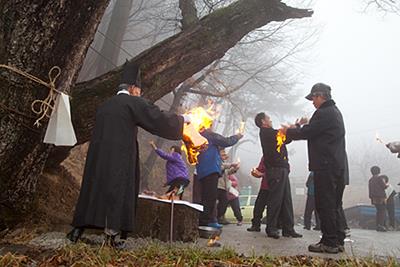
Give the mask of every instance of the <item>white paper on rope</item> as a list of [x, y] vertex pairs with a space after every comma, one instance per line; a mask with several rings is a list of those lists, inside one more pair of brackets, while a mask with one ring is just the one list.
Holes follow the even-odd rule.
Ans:
[[70, 109], [69, 96], [65, 94], [61, 93], [57, 97], [54, 108], [50, 117], [46, 132], [44, 139], [44, 143], [53, 144], [57, 146], [74, 146], [77, 142], [71, 119]]

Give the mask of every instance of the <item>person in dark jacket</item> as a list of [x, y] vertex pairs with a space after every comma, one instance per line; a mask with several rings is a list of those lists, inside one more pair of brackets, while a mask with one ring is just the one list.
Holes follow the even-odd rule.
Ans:
[[371, 199], [371, 203], [376, 207], [376, 230], [382, 232], [387, 232], [386, 228], [384, 225], [386, 206], [386, 195], [385, 191], [386, 187], [386, 183], [380, 174], [380, 167], [376, 166], [371, 167], [371, 172], [372, 176], [369, 180], [368, 186], [369, 190], [369, 198]]
[[153, 148], [158, 156], [167, 161], [166, 164], [166, 183], [169, 187], [166, 193], [168, 194], [174, 191], [181, 200], [184, 193], [178, 191], [182, 185], [183, 189], [190, 183], [189, 178], [188, 169], [186, 164], [183, 159], [181, 154], [182, 154], [180, 146], [171, 146], [170, 153], [166, 153], [161, 149], [156, 147], [155, 143], [151, 140], [150, 144]]
[[[314, 172], [315, 195], [316, 207], [321, 223], [322, 238], [317, 244], [313, 244], [308, 247], [309, 251], [321, 253], [336, 253], [344, 251], [344, 243], [345, 235], [343, 218], [341, 214], [342, 204], [342, 199], [345, 186], [346, 153], [345, 146], [345, 128], [342, 115], [335, 103], [331, 98], [331, 87], [322, 83], [317, 83], [312, 88], [306, 99], [312, 101], [316, 110], [307, 125], [305, 120], [300, 120], [299, 123], [290, 127], [283, 127], [283, 132], [286, 132], [287, 138], [294, 140], [308, 140], [309, 170]], [[306, 124], [302, 128], [300, 124]]]
[[320, 223], [318, 215], [315, 208], [315, 189], [314, 185], [313, 172], [310, 172], [310, 173], [306, 182], [307, 192], [307, 196], [305, 209], [304, 214], [304, 229], [309, 230], [311, 229], [311, 223], [312, 213], [315, 213], [314, 214], [316, 225], [313, 230], [320, 230]]
[[139, 67], [133, 64], [125, 63], [122, 78], [118, 93], [109, 99], [97, 109], [94, 128], [87, 155], [80, 193], [76, 206], [72, 224], [74, 228], [66, 237], [76, 243], [85, 228], [105, 229], [106, 239], [111, 245], [115, 245], [115, 237], [120, 234], [121, 239], [126, 239], [127, 233], [134, 230], [135, 214], [138, 196], [140, 178], [137, 136], [139, 126], [151, 133], [172, 140], [178, 140], [182, 138], [184, 120], [188, 121], [190, 119], [175, 114], [162, 112], [159, 108], [141, 97], [140, 78]]
[[203, 226], [208, 226], [218, 228], [222, 228], [222, 225], [217, 222], [217, 217], [214, 211], [217, 199], [218, 181], [219, 177], [221, 177], [221, 166], [222, 162], [219, 151], [220, 147], [229, 147], [234, 145], [244, 136], [240, 133], [229, 137], [225, 137], [212, 131], [211, 129], [207, 129], [201, 132], [201, 135], [208, 140], [208, 146], [206, 150], [201, 152], [198, 156], [198, 162], [196, 166], [196, 170], [197, 174], [196, 179], [200, 180], [201, 188], [201, 196], [203, 208], [203, 211], [199, 219], [199, 224]]
[[297, 238], [303, 236], [300, 234], [295, 232], [294, 228], [293, 207], [290, 187], [289, 174], [289, 167], [286, 145], [289, 142], [282, 139], [282, 143], [278, 143], [279, 131], [272, 128], [272, 122], [269, 116], [262, 112], [256, 115], [255, 120], [256, 126], [260, 128], [260, 139], [263, 153], [266, 178], [270, 189], [267, 202], [267, 228], [266, 230], [267, 236], [277, 239], [279, 238], [278, 225], [279, 218], [282, 218], [282, 235], [286, 237], [292, 237]]

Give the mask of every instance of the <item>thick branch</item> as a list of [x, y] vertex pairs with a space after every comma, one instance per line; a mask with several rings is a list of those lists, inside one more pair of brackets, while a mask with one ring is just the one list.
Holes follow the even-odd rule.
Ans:
[[[205, 17], [194, 27], [187, 31], [182, 32], [145, 51], [130, 61], [141, 64], [143, 76], [142, 83], [145, 98], [155, 101], [171, 91], [186, 79], [221, 57], [248, 33], [273, 21], [283, 21], [287, 19], [309, 17], [314, 13], [310, 10], [289, 7], [277, 0], [240, 0], [227, 7], [217, 10]], [[90, 81], [79, 84], [73, 89], [73, 95], [72, 105], [73, 119], [79, 144], [89, 140], [94, 121], [95, 108], [106, 99], [114, 94], [121, 75], [121, 66], [114, 70]]]
[[179, 0], [179, 7], [181, 11], [182, 17], [181, 21], [183, 30], [187, 30], [197, 24], [199, 20], [197, 15], [197, 11], [196, 7], [195, 2], [194, 0]]

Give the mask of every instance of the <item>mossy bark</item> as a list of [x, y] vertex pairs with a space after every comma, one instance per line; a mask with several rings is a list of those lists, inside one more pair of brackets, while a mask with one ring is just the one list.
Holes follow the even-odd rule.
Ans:
[[[56, 82], [57, 89], [69, 93], [70, 88], [74, 83], [97, 27], [109, 0], [71, 1], [18, 0], [16, 1], [0, 0], [0, 64], [10, 65], [38, 77], [43, 80], [48, 81], [48, 72], [54, 66], [59, 66], [62, 71]], [[48, 93], [48, 88], [30, 81], [25, 78], [5, 69], [0, 69], [0, 208], [0, 228], [7, 227], [22, 217], [27, 211], [31, 210], [37, 182], [52, 146], [42, 143], [45, 130], [46, 120], [43, 127], [35, 128], [33, 124], [35, 120], [31, 108], [31, 103], [36, 99], [44, 99]]]

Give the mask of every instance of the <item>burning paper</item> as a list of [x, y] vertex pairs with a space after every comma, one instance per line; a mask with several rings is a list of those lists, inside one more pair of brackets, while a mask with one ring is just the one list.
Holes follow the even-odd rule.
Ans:
[[277, 133], [276, 137], [277, 143], [277, 149], [276, 147], [277, 152], [281, 153], [281, 148], [284, 143], [285, 143], [286, 139], [286, 136], [280, 129]]
[[190, 124], [185, 124], [183, 131], [183, 140], [184, 144], [182, 148], [185, 152], [187, 156], [188, 162], [193, 165], [197, 163], [197, 157], [201, 151], [207, 148], [208, 140], [198, 133], [202, 131], [211, 127], [213, 120], [210, 110], [206, 110], [202, 107], [198, 107], [193, 109], [186, 114], [190, 116], [191, 120]]

